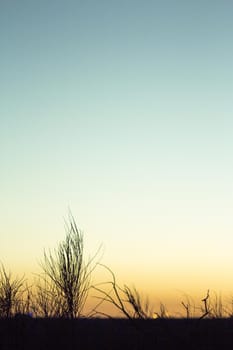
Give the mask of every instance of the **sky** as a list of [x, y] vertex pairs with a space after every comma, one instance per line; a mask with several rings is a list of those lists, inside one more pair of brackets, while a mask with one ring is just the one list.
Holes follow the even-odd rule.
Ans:
[[0, 157], [1, 161], [0, 182], [0, 260], [13, 271], [29, 275], [36, 271], [45, 249], [54, 248], [65, 235], [64, 222], [70, 209], [85, 237], [87, 255], [92, 256], [102, 243], [101, 262], [112, 268], [120, 282], [135, 286], [156, 300], [178, 300], [183, 292], [192, 296], [205, 294], [207, 289], [233, 294], [233, 224], [232, 215], [233, 193], [232, 139], [233, 85], [233, 2], [226, 0], [175, 0], [98, 0], [39, 0], [1, 0], [0, 5], [0, 41], [1, 45], [0, 68]]

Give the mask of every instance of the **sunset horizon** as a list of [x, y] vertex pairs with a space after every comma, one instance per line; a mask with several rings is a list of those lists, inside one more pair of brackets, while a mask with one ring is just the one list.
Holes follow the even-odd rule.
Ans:
[[[99, 260], [113, 271], [120, 286], [135, 287], [143, 298], [148, 298], [155, 313], [164, 304], [171, 315], [186, 311], [183, 304], [188, 296], [200, 307], [209, 289], [211, 297], [221, 296], [224, 304], [230, 307], [233, 297], [233, 173], [232, 169], [233, 129], [233, 66], [232, 23], [233, 3], [226, 1], [191, 1], [109, 0], [91, 1], [57, 0], [45, 1], [11, 0], [0, 3], [1, 71], [0, 137], [1, 175], [0, 263], [15, 276], [25, 276], [29, 284], [33, 283], [36, 274], [41, 273], [40, 263], [44, 256], [44, 251], [53, 251], [67, 234], [65, 225], [71, 212], [84, 237], [85, 258], [93, 257], [100, 247]], [[110, 275], [98, 266], [92, 276], [98, 283], [107, 281]], [[88, 299], [87, 306], [95, 304], [95, 299]]]

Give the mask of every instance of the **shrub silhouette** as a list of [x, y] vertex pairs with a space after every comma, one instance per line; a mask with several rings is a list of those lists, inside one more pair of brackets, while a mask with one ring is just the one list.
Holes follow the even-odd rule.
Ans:
[[[136, 319], [148, 319], [152, 317], [152, 311], [150, 310], [148, 298], [144, 303], [141, 296], [135, 287], [131, 288], [125, 284], [122, 288], [117, 283], [115, 275], [111, 269], [105, 265], [99, 264], [103, 267], [109, 272], [111, 276], [111, 280], [107, 282], [102, 283], [97, 286], [93, 286], [94, 290], [96, 290], [99, 295], [95, 297], [100, 300], [100, 301], [94, 310], [95, 314], [109, 316], [100, 311], [99, 312], [99, 307], [105, 302], [112, 304], [123, 316], [131, 320]], [[112, 290], [106, 292], [106, 287], [110, 285]]]
[[21, 303], [21, 299], [20, 297], [22, 296], [23, 292], [22, 288], [25, 281], [23, 277], [21, 278], [13, 278], [11, 272], [7, 273], [3, 265], [4, 264], [1, 264], [0, 269], [0, 317], [6, 317], [6, 318], [10, 317], [14, 314]]
[[[41, 265], [43, 273], [39, 275], [36, 282], [33, 287], [28, 287], [24, 278], [12, 277], [11, 272], [7, 272], [3, 264], [0, 264], [0, 317], [7, 318], [14, 316], [16, 314], [25, 315], [32, 314], [37, 317], [51, 318], [56, 317], [78, 318], [83, 315], [84, 307], [91, 288], [95, 290], [95, 296], [99, 301], [92, 311], [88, 316], [90, 317], [100, 316], [111, 317], [112, 316], [101, 311], [101, 307], [103, 303], [109, 303], [117, 309], [123, 317], [131, 320], [140, 319], [160, 318], [163, 319], [173, 317], [168, 313], [164, 304], [160, 303], [160, 310], [156, 312], [151, 310], [148, 299], [144, 300], [136, 288], [132, 288], [127, 285], [121, 287], [117, 282], [115, 275], [111, 269], [105, 265], [98, 264], [107, 270], [110, 275], [110, 280], [104, 282], [93, 286], [91, 284], [92, 273], [96, 266], [95, 259], [99, 251], [90, 259], [86, 261], [84, 257], [84, 241], [83, 234], [78, 228], [72, 215], [70, 214], [66, 223], [66, 235], [64, 240], [60, 242], [57, 248], [53, 252], [49, 251], [44, 251], [44, 256]], [[200, 305], [196, 307], [193, 300], [187, 296], [181, 304], [185, 311], [185, 315], [187, 319], [195, 318], [200, 320], [204, 319], [221, 318], [232, 318], [233, 312], [233, 308], [228, 307], [223, 303], [221, 295], [213, 294], [208, 290]], [[179, 317], [185, 317], [179, 314]], [[232, 299], [231, 306], [233, 305]]]
[[47, 276], [40, 277], [40, 275], [35, 283], [35, 292], [33, 295], [33, 305], [32, 307], [34, 316], [39, 316], [45, 318], [50, 318], [59, 317], [63, 316], [62, 303], [62, 299], [58, 292], [56, 285], [48, 280]]
[[66, 238], [59, 244], [57, 249], [55, 249], [53, 255], [50, 250], [48, 253], [44, 252], [44, 259], [41, 264], [44, 274], [43, 278], [45, 283], [44, 289], [40, 284], [39, 291], [42, 304], [46, 301], [52, 300], [56, 302], [58, 307], [56, 311], [57, 315], [70, 318], [80, 317], [81, 315], [89, 292], [91, 280], [91, 274], [95, 266], [93, 263], [94, 258], [86, 262], [84, 259], [84, 246], [83, 233], [78, 228], [72, 215], [70, 213], [68, 223], [66, 223]]

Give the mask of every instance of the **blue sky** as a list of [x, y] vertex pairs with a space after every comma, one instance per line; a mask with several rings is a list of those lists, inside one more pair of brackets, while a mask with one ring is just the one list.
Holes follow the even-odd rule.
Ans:
[[156, 279], [169, 290], [180, 288], [192, 290], [199, 288], [233, 288], [228, 274], [233, 274], [232, 240], [232, 155], [233, 29], [232, 18], [233, 4], [229, 1], [109, 1], [59, 1], [19, 1], [13, 0], [0, 3], [1, 80], [0, 89], [0, 126], [1, 186], [0, 257], [9, 267], [33, 270], [45, 247], [53, 247], [64, 234], [63, 218], [70, 207], [76, 219], [85, 232], [89, 251], [93, 252], [100, 243], [105, 245], [104, 262], [115, 269], [123, 279], [140, 284], [141, 278], [147, 279], [147, 286]]

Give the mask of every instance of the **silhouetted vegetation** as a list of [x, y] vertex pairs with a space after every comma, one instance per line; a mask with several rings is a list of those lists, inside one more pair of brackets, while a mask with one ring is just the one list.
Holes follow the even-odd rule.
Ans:
[[[95, 297], [100, 300], [95, 309], [95, 314], [100, 315], [109, 316], [99, 310], [100, 306], [105, 302], [112, 304], [122, 315], [131, 320], [136, 318], [143, 319], [147, 319], [152, 317], [152, 312], [149, 307], [149, 303], [148, 299], [143, 303], [142, 298], [138, 291], [135, 287], [131, 288], [125, 284], [122, 288], [117, 283], [115, 275], [111, 269], [103, 264], [98, 264], [108, 270], [111, 276], [111, 280], [107, 282], [104, 282], [97, 286], [92, 286], [100, 295]], [[111, 287], [109, 291], [107, 291], [109, 285]]]
[[[41, 262], [42, 272], [37, 278], [33, 286], [28, 286], [27, 281], [24, 277], [13, 277], [11, 273], [6, 270], [2, 263], [0, 267], [0, 349], [45, 349], [49, 348], [84, 349], [159, 349], [219, 349], [226, 349], [233, 346], [233, 319], [232, 302], [228, 306], [223, 304], [221, 296], [208, 290], [197, 307], [191, 297], [185, 296], [181, 302], [184, 312], [179, 318], [173, 318], [169, 315], [165, 305], [160, 303], [158, 310], [153, 310], [147, 297], [145, 300], [137, 289], [126, 285], [120, 286], [113, 271], [106, 265], [97, 263], [109, 273], [110, 279], [101, 283], [92, 285], [92, 274], [96, 266], [96, 255], [89, 260], [85, 260], [83, 234], [76, 225], [74, 218], [70, 215], [66, 227], [66, 235], [55, 250], [44, 251], [44, 256]], [[83, 311], [91, 288], [97, 301], [96, 305], [88, 315]], [[111, 304], [122, 318], [114, 318], [102, 308], [104, 304]]]
[[23, 287], [25, 281], [23, 277], [22, 278], [18, 278], [18, 277], [13, 278], [11, 272], [6, 272], [5, 267], [1, 263], [0, 270], [0, 317], [10, 317], [16, 313], [19, 309], [20, 308], [24, 291]]
[[[78, 228], [74, 219], [70, 213], [68, 224], [66, 222], [66, 237], [59, 245], [52, 255], [51, 251], [48, 253], [44, 252], [44, 260], [41, 265], [44, 271], [43, 284], [38, 283], [37, 288], [39, 300], [38, 300], [41, 311], [46, 315], [51, 312], [53, 316], [61, 316], [71, 318], [79, 317], [82, 315], [82, 311], [87, 299], [88, 293], [90, 289], [91, 278], [91, 274], [94, 268], [92, 259], [85, 263], [84, 254], [84, 247], [83, 234]], [[46, 308], [49, 302], [51, 304], [50, 311]]]

